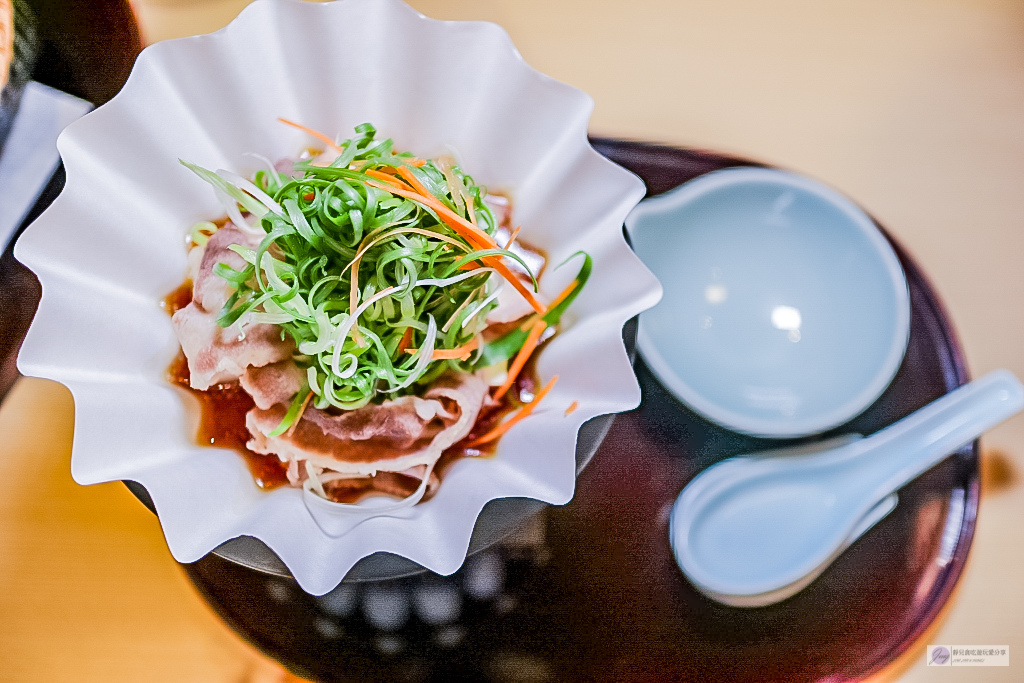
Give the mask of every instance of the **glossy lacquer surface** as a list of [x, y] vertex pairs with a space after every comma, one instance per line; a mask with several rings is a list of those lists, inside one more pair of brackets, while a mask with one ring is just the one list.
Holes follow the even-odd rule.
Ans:
[[[345, 583], [322, 599], [303, 594], [292, 579], [256, 572], [212, 555], [186, 567], [189, 576], [219, 614], [246, 638], [299, 674], [323, 681], [505, 679], [531, 671], [537, 680], [640, 681], [854, 681], [880, 669], [906, 649], [935, 617], [961, 573], [973, 533], [979, 493], [976, 444], [959, 451], [900, 490], [898, 507], [845, 553], [808, 588], [782, 603], [758, 609], [730, 608], [700, 595], [684, 578], [672, 558], [667, 529], [669, 509], [680, 490], [698, 471], [728, 456], [789, 443], [745, 437], [710, 424], [676, 402], [637, 361], [644, 397], [640, 409], [618, 416], [595, 458], [580, 476], [574, 502], [545, 511], [503, 542], [471, 557], [464, 568], [450, 578], [427, 574], [380, 582]], [[909, 257], [894, 244], [908, 279], [912, 308], [910, 343], [894, 382], [864, 414], [825, 436], [854, 430], [869, 435], [968, 380], [959, 346], [931, 289]], [[598, 150], [642, 176], [653, 195], [708, 171], [747, 163], [710, 154], [630, 142], [597, 140]]]

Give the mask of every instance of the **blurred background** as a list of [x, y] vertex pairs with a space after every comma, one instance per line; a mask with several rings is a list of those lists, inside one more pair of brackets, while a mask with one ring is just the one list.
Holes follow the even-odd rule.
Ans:
[[[703, 0], [411, 0], [412, 6], [435, 19], [484, 19], [503, 25], [529, 65], [590, 93], [596, 103], [590, 130], [594, 135], [652, 141], [724, 152], [788, 168], [824, 181], [861, 203], [905, 246], [930, 278], [960, 334], [973, 377], [1003, 367], [1024, 378], [1024, 138], [1024, 4], [1018, 0]], [[0, 595], [0, 681], [284, 681], [287, 675], [240, 640], [205, 607], [166, 550], [157, 522], [120, 484], [80, 488], [70, 480], [67, 458], [54, 460], [52, 452], [71, 453], [72, 399], [59, 384], [22, 379], [0, 413], [0, 474], [8, 487], [0, 502], [0, 575], [11, 578]], [[1020, 681], [1018, 657], [1024, 657], [1024, 580], [1024, 490], [1018, 473], [1024, 470], [1024, 417], [1018, 416], [984, 437], [983, 499], [971, 559], [954, 599], [925, 640], [929, 643], [1011, 645], [1011, 667], [973, 670], [960, 680]], [[247, 4], [246, 0], [133, 0], [144, 43], [220, 29]], [[880, 678], [912, 682], [936, 680], [924, 665], [924, 640]], [[46, 417], [21, 408], [41, 402], [53, 408]], [[41, 560], [60, 552], [66, 572]]]

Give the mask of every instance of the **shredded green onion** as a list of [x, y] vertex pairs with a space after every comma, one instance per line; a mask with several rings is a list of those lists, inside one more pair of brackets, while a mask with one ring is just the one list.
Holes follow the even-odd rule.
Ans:
[[492, 355], [506, 359], [516, 339], [504, 337], [496, 350], [481, 342], [468, 360], [431, 359], [435, 349], [456, 349], [469, 343], [483, 328], [487, 313], [496, 306], [494, 293], [501, 281], [490, 267], [462, 268], [488, 257], [520, 259], [506, 249], [479, 249], [439, 220], [432, 209], [367, 183], [382, 184], [365, 172], [405, 167], [444, 205], [492, 236], [498, 225], [484, 198], [487, 192], [459, 168], [447, 161], [416, 163], [409, 154], [394, 152], [391, 139], [378, 141], [373, 125], [361, 124], [353, 138], [340, 143], [341, 153], [330, 165], [296, 164], [297, 177], [285, 176], [272, 168], [256, 173], [252, 182], [227, 171], [215, 172], [181, 161], [230, 200], [229, 217], [243, 212], [264, 234], [257, 249], [233, 248], [249, 265], [240, 272], [220, 263], [214, 271], [235, 289], [217, 319], [220, 325], [273, 322], [295, 341], [308, 386], [295, 398], [280, 431], [287, 429], [310, 390], [317, 408], [355, 409], [375, 399], [412, 393], [450, 368], [471, 371]]

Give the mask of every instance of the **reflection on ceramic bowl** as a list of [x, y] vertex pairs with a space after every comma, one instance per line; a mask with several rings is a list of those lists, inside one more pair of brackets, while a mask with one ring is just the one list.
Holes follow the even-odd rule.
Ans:
[[825, 431], [857, 416], [881, 395], [900, 367], [909, 338], [910, 306], [906, 280], [893, 249], [869, 217], [849, 200], [815, 181], [782, 171], [762, 168], [736, 168], [710, 173], [641, 204], [626, 220], [637, 253], [665, 285], [666, 298], [641, 317], [637, 347], [652, 370], [677, 397], [710, 420], [736, 431], [767, 437], [796, 437]]
[[[150, 492], [174, 558], [194, 561], [229, 539], [248, 534], [263, 541], [279, 555], [305, 590], [321, 594], [333, 588], [359, 559], [378, 551], [396, 553], [444, 575], [460, 567], [480, 508], [493, 498], [524, 497], [561, 505], [572, 498], [575, 482], [574, 446], [580, 426], [591, 417], [636, 407], [640, 392], [621, 339], [622, 324], [657, 301], [661, 288], [622, 239], [622, 221], [643, 194], [642, 182], [592, 150], [585, 133], [593, 102], [585, 94], [541, 75], [524, 64], [504, 31], [493, 24], [431, 21], [396, 0], [347, 0], [324, 4], [284, 0], [260, 0], [222, 32], [157, 44], [144, 51], [123, 91], [109, 103], [68, 128], [58, 144], [69, 174], [65, 192], [19, 241], [17, 255], [43, 281], [43, 299], [18, 361], [22, 373], [59, 380], [73, 391], [77, 411], [71, 473], [81, 483], [134, 479]], [[594, 274], [537, 363], [540, 376], [561, 376], [544, 406], [503, 436], [494, 458], [457, 461], [431, 501], [384, 516], [367, 516], [345, 534], [331, 538], [314, 522], [297, 489], [259, 490], [238, 454], [195, 444], [195, 407], [164, 379], [178, 346], [160, 301], [181, 283], [185, 269], [185, 237], [193, 223], [223, 214], [210, 188], [178, 163], [178, 158], [247, 175], [261, 167], [249, 152], [271, 159], [294, 157], [310, 142], [303, 133], [277, 123], [281, 116], [333, 134], [370, 121], [399, 148], [424, 156], [453, 152], [479, 183], [511, 193], [522, 238], [545, 251], [554, 265], [582, 248], [594, 258]], [[540, 293], [549, 301], [574, 275], [572, 268], [546, 270]]]

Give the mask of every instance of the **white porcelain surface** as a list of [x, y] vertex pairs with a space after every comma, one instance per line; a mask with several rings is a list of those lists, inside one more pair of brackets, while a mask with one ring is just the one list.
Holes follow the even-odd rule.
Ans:
[[[639, 179], [595, 153], [585, 138], [592, 99], [527, 67], [502, 29], [490, 23], [431, 21], [397, 0], [344, 0], [323, 4], [284, 0], [260, 0], [222, 32], [156, 44], [142, 53], [124, 90], [108, 104], [67, 128], [58, 143], [68, 174], [67, 187], [55, 203], [19, 240], [16, 254], [43, 282], [42, 302], [18, 361], [22, 373], [61, 381], [72, 390], [76, 407], [72, 475], [83, 484], [130, 478], [143, 484], [154, 500], [170, 550], [178, 561], [192, 562], [230, 538], [247, 534], [261, 539], [283, 559], [304, 589], [317, 595], [333, 588], [359, 559], [379, 550], [400, 554], [445, 575], [461, 566], [476, 517], [487, 500], [518, 495], [561, 505], [572, 498], [575, 481], [574, 447], [579, 426], [595, 415], [635, 408], [641, 396], [620, 336], [623, 323], [657, 301], [661, 288], [623, 241], [621, 223], [645, 191]], [[178, 350], [169, 318], [160, 308], [161, 299], [180, 284], [185, 274], [185, 236], [194, 222], [223, 214], [210, 188], [177, 162], [179, 158], [248, 175], [261, 166], [250, 151], [272, 159], [294, 156], [313, 140], [275, 120], [281, 116], [342, 137], [367, 120], [402, 148], [426, 156], [452, 150], [479, 183], [511, 192], [523, 239], [545, 250], [556, 265], [581, 248], [594, 258], [594, 276], [566, 315], [564, 331], [547, 346], [536, 368], [543, 379], [558, 373], [561, 379], [536, 413], [502, 437], [496, 457], [457, 462], [431, 501], [387, 516], [369, 516], [340, 538], [325, 535], [310, 516], [298, 490], [258, 491], [242, 459], [235, 453], [195, 444], [196, 405], [165, 381], [164, 372]], [[541, 282], [542, 298], [551, 299], [575, 276], [576, 263], [559, 270], [550, 267]]]
[[866, 214], [842, 196], [812, 180], [779, 170], [739, 167], [706, 174], [663, 195], [643, 201], [626, 221], [636, 252], [661, 280], [666, 293], [660, 304], [641, 316], [638, 346], [648, 366], [676, 396], [709, 419], [737, 431], [764, 436], [793, 437], [821, 432], [849, 420], [870, 405], [890, 383], [902, 361], [909, 335], [910, 306], [906, 281], [894, 251]]
[[864, 439], [846, 439], [822, 449], [804, 448], [802, 452], [772, 452], [731, 458], [706, 469], [689, 483], [674, 504], [670, 522], [670, 539], [677, 562], [696, 587], [722, 601], [747, 606], [766, 604], [786, 598], [814, 578], [842, 551], [893, 508], [892, 493], [992, 427], [1020, 411], [1024, 403], [1024, 387], [1013, 374], [1002, 369], [965, 385]]

